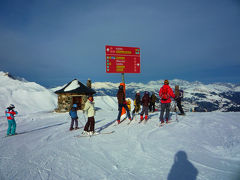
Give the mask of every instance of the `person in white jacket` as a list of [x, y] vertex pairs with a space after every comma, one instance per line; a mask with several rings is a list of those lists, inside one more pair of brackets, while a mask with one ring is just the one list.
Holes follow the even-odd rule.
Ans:
[[93, 97], [94, 96], [89, 96], [87, 102], [86, 101], [85, 106], [83, 112], [86, 112], [88, 117], [88, 120], [85, 125], [84, 129], [83, 134], [89, 135], [93, 135], [94, 134], [95, 122], [94, 116], [95, 114], [94, 102], [92, 101], [94, 100]]

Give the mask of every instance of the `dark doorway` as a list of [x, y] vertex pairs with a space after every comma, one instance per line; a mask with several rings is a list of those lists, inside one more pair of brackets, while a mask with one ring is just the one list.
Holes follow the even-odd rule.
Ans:
[[80, 96], [73, 96], [73, 104], [77, 104], [77, 109], [80, 110], [82, 109], [82, 105], [81, 107], [82, 103], [82, 97]]

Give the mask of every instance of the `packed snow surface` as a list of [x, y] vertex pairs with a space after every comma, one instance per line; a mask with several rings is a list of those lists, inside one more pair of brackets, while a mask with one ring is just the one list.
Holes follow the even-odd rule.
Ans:
[[[158, 128], [159, 112], [150, 113], [148, 122], [139, 124], [139, 116], [138, 114], [128, 126], [128, 119], [115, 126], [115, 122], [118, 112], [117, 97], [103, 96], [94, 97], [96, 106], [95, 129], [101, 133], [115, 131], [111, 134], [101, 134], [91, 137], [73, 137], [82, 133], [86, 118], [82, 111], [78, 111], [80, 130], [69, 131], [70, 123], [69, 113], [53, 113], [57, 105], [57, 96], [51, 91], [35, 83], [11, 79], [0, 72], [0, 180], [80, 180], [156, 180], [235, 180], [240, 179], [240, 117], [240, 113], [224, 112], [198, 113], [189, 113], [185, 116], [177, 116], [172, 112], [171, 123]], [[5, 109], [10, 104], [14, 104], [19, 113], [16, 117], [18, 135], [5, 137], [8, 124], [4, 113]]]
[[[111, 134], [102, 134], [91, 137], [82, 137], [78, 138], [73, 136], [81, 134], [82, 129], [69, 132], [70, 120], [68, 113], [39, 112], [26, 114], [22, 115], [21, 110], [16, 118], [18, 136], [6, 137], [7, 121], [3, 115], [0, 118], [1, 129], [0, 150], [0, 179], [13, 180], [31, 179], [38, 180], [46, 179], [63, 180], [91, 179], [102, 180], [106, 179], [113, 180], [122, 180], [131, 179], [135, 180], [164, 179], [172, 180], [173, 179], [184, 180], [188, 179], [211, 180], [227, 180], [237, 178], [239, 172], [240, 162], [240, 121], [239, 117], [240, 113], [223, 113], [219, 112], [209, 113], [189, 113], [185, 116], [177, 116], [178, 122], [176, 120], [176, 115], [173, 113], [171, 117], [171, 123], [160, 127], [156, 126], [159, 122], [159, 112], [149, 114], [149, 118], [148, 122], [139, 124], [139, 115], [135, 116], [134, 121], [127, 125], [128, 119], [115, 126], [115, 120], [118, 112], [117, 107], [117, 100], [115, 97], [104, 96], [94, 97], [97, 111], [95, 118], [96, 123], [95, 128], [96, 131], [105, 132], [116, 131]], [[80, 111], [78, 112], [80, 128], [86, 123], [86, 116]]]

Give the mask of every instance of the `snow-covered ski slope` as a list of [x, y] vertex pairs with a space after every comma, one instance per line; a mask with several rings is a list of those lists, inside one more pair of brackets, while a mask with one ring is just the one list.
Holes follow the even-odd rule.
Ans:
[[[149, 114], [149, 122], [138, 124], [139, 114], [129, 126], [127, 120], [123, 121], [120, 125], [114, 126], [118, 111], [116, 97], [104, 96], [94, 97], [96, 106], [95, 127], [96, 131], [106, 132], [115, 131], [111, 134], [105, 134], [92, 137], [80, 138], [73, 137], [82, 133], [82, 128], [75, 131], [69, 132], [70, 120], [68, 113], [54, 113], [53, 111], [56, 107], [57, 97], [54, 93], [35, 83], [14, 80], [0, 73], [0, 176], [0, 180], [95, 180], [156, 180], [185, 180], [189, 179], [210, 180], [238, 180], [240, 176], [240, 113], [227, 112], [197, 113], [187, 113], [187, 116], [178, 116], [179, 122], [176, 122], [176, 117], [174, 113], [171, 117], [172, 123], [157, 128], [159, 112]], [[7, 121], [4, 113], [5, 109], [12, 102], [19, 113], [16, 117], [18, 136], [6, 137]], [[86, 116], [79, 110], [79, 124], [85, 124]]]
[[[138, 124], [139, 116], [129, 125], [127, 125], [128, 120], [123, 121], [120, 125], [114, 126], [117, 113], [117, 102], [115, 97], [103, 96], [95, 98], [97, 112], [95, 117], [96, 123], [95, 130], [105, 132], [114, 130], [114, 133], [107, 135], [100, 135], [89, 138], [78, 138], [74, 137], [82, 132], [82, 129], [70, 132], [69, 130], [70, 120], [68, 113], [59, 114], [48, 112], [41, 112], [24, 115], [19, 114], [16, 118], [17, 124], [17, 131], [20, 135], [4, 138], [7, 126], [3, 117], [0, 121], [1, 125], [0, 152], [0, 179], [13, 180], [32, 179], [37, 180], [48, 179], [61, 180], [94, 179], [98, 180], [105, 179], [121, 180], [130, 179], [137, 180], [141, 179], [145, 180], [154, 179], [176, 179], [227, 180], [237, 178], [239, 172], [240, 158], [240, 121], [239, 117], [240, 113], [223, 113], [219, 112], [209, 113], [187, 113], [187, 116], [178, 116], [179, 122], [176, 122], [175, 114], [171, 115], [172, 123], [161, 127], [157, 127], [158, 122], [159, 112], [151, 113], [149, 121], [145, 124], [144, 123]], [[80, 110], [78, 113], [80, 123], [85, 124], [85, 117]]]

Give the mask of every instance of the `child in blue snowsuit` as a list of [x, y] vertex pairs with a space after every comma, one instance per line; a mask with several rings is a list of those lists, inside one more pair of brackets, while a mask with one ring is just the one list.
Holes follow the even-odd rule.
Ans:
[[70, 111], [69, 114], [71, 117], [71, 123], [69, 131], [70, 129], [70, 131], [74, 130], [73, 126], [75, 121], [75, 130], [80, 128], [78, 126], [78, 121], [77, 108], [77, 104], [73, 104], [73, 106]]
[[12, 104], [5, 110], [5, 114], [8, 120], [8, 123], [7, 136], [11, 135], [15, 135], [16, 133], [16, 122], [14, 118], [17, 113], [18, 115], [18, 112], [16, 111], [14, 111], [15, 106]]

